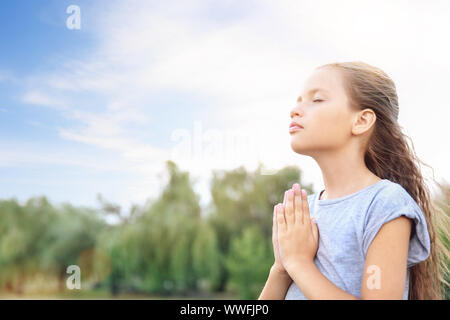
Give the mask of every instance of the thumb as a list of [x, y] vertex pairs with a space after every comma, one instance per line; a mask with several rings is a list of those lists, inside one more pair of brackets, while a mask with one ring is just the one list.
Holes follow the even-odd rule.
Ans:
[[311, 225], [313, 237], [316, 242], [317, 243], [319, 235], [318, 227], [317, 225], [317, 221], [313, 218], [311, 218]]

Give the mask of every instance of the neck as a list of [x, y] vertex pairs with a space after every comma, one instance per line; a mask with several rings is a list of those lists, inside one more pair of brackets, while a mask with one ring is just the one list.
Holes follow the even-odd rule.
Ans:
[[325, 187], [325, 191], [322, 195], [321, 200], [339, 198], [356, 192], [379, 181], [381, 179], [370, 171], [365, 165], [363, 155], [343, 149], [325, 154], [315, 155], [314, 158], [321, 169]]

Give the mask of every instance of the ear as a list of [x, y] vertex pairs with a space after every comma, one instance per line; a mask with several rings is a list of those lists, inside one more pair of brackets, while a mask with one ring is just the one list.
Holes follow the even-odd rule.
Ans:
[[376, 120], [376, 115], [375, 113], [372, 109], [368, 108], [363, 110], [356, 113], [354, 119], [352, 130], [352, 134], [358, 135], [362, 134], [370, 130], [374, 125]]

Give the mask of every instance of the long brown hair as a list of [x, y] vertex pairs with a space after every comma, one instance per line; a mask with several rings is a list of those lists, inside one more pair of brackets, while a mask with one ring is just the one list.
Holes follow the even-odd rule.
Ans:
[[[379, 178], [386, 179], [399, 184], [405, 189], [422, 209], [427, 223], [431, 246], [431, 251], [428, 259], [410, 268], [409, 299], [443, 299], [443, 288], [449, 285], [445, 278], [448, 273], [448, 249], [437, 232], [447, 234], [449, 229], [449, 218], [445, 212], [431, 200], [430, 192], [424, 181], [419, 165], [420, 163], [432, 169], [416, 156], [412, 140], [406, 135], [402, 133], [402, 128], [397, 121], [399, 112], [399, 107], [395, 84], [385, 72], [364, 62], [354, 61], [327, 64], [317, 67], [316, 69], [327, 67], [337, 68], [343, 77], [345, 89], [350, 102], [350, 106], [355, 110], [372, 109], [376, 115], [375, 128], [367, 144], [364, 157], [366, 166]], [[434, 170], [433, 172], [433, 180], [442, 190], [442, 185], [434, 180]], [[411, 141], [411, 146], [406, 142]]]

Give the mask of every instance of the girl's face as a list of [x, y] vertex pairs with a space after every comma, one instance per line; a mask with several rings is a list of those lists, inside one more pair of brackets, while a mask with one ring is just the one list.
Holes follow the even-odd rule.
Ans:
[[316, 69], [313, 73], [306, 81], [304, 85], [304, 90], [298, 98], [296, 105], [291, 112], [291, 119], [304, 128], [290, 133], [291, 137], [291, 147], [297, 153], [312, 156], [324, 151], [335, 151], [343, 148], [349, 143], [351, 135], [352, 120], [354, 115], [348, 105], [348, 100], [344, 88], [341, 76], [338, 70], [324, 67], [326, 68]]

